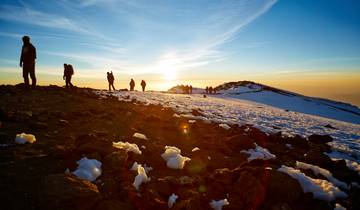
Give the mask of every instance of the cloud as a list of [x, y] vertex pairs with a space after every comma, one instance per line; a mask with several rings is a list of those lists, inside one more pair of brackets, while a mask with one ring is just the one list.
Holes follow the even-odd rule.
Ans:
[[23, 23], [41, 26], [44, 27], [60, 29], [64, 29], [83, 33], [88, 32], [86, 29], [73, 22], [73, 21], [67, 18], [39, 11], [31, 8], [27, 6], [20, 6], [4, 5], [0, 5], [0, 19], [9, 21], [13, 21]]

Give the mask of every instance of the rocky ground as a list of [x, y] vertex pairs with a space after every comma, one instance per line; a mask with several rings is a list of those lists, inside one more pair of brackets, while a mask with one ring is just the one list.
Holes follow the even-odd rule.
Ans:
[[[67, 90], [56, 86], [40, 87], [34, 90], [27, 91], [18, 86], [0, 86], [0, 197], [1, 209], [146, 209], [168, 209], [168, 198], [173, 192], [179, 197], [172, 209], [210, 209], [209, 201], [227, 198], [230, 204], [222, 209], [271, 209], [275, 210], [334, 209], [336, 202], [349, 209], [360, 209], [360, 188], [350, 187], [346, 192], [349, 198], [328, 202], [314, 199], [311, 193], [304, 193], [298, 181], [277, 170], [281, 165], [294, 166], [296, 160], [319, 166], [332, 172], [334, 177], [349, 184], [359, 180], [358, 174], [348, 169], [344, 161], [333, 161], [323, 153], [331, 150], [326, 144], [332, 137], [312, 135], [308, 140], [298, 137], [283, 137], [279, 134], [266, 135], [258, 129], [247, 126], [233, 126], [228, 131], [215, 124], [198, 121], [189, 124], [188, 119], [175, 117], [172, 110], [153, 105], [146, 106], [136, 102], [121, 102], [114, 98], [100, 99], [89, 89], [79, 89]], [[102, 161], [102, 175], [93, 183], [80, 179], [66, 172], [66, 168], [73, 172], [77, 166], [76, 161], [85, 156]], [[181, 170], [167, 168], [166, 163], [161, 157], [165, 145], [175, 146], [181, 149], [183, 155], [192, 158]], [[136, 172], [129, 170], [135, 161], [154, 168], [148, 174], [152, 181], [141, 185], [139, 192], [132, 185]], [[255, 143], [264, 147], [276, 155], [276, 159], [247, 161], [248, 155], [238, 151], [254, 148]], [[117, 149], [111, 145], [116, 141], [131, 142], [143, 147], [141, 155]], [[37, 139], [36, 143], [20, 145], [14, 143], [15, 135], [23, 132], [33, 134]], [[145, 134], [150, 140], [145, 140], [132, 137], [135, 132]], [[305, 175], [315, 178], [324, 178], [308, 170]], [[192, 152], [193, 147], [200, 147], [198, 151]], [[286, 147], [289, 142], [294, 148]], [[199, 114], [194, 110], [193, 115]]]

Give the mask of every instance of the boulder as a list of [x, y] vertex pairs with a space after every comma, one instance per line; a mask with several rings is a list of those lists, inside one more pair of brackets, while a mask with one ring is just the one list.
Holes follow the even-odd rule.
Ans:
[[111, 153], [106, 156], [105, 157], [103, 163], [104, 170], [114, 171], [119, 172], [123, 169], [126, 168], [126, 162], [128, 157], [127, 152], [123, 150], [119, 150]]
[[296, 179], [294, 179], [288, 175], [283, 173], [276, 170], [270, 170], [269, 173], [267, 189], [266, 197], [267, 201], [268, 201], [274, 204], [282, 202], [289, 203], [291, 203], [299, 198], [303, 193], [302, 189], [300, 185]]
[[86, 135], [79, 136], [75, 141], [76, 149], [75, 147], [75, 152], [79, 153], [80, 154], [89, 154], [97, 152], [103, 157], [104, 157], [112, 152], [113, 150], [112, 142], [100, 139], [95, 136], [90, 134], [86, 134]]
[[310, 142], [318, 144], [325, 144], [332, 141], [333, 140], [331, 136], [327, 135], [320, 135], [314, 134], [310, 136], [309, 135], [308, 139]]
[[239, 134], [240, 135], [236, 135], [229, 137], [224, 141], [226, 145], [228, 145], [231, 150], [235, 152], [238, 152], [242, 150], [246, 150], [255, 148], [254, 140], [245, 135]]
[[96, 210], [133, 210], [135, 209], [131, 203], [129, 202], [125, 202], [117, 200], [105, 200], [101, 202], [100, 202], [95, 209]]
[[238, 180], [232, 185], [232, 189], [229, 194], [229, 198], [228, 200], [230, 203], [229, 207], [235, 207], [238, 209], [258, 209], [264, 200], [266, 194], [266, 190], [261, 181], [256, 178], [253, 174], [246, 171], [242, 171]]
[[76, 177], [70, 174], [53, 174], [44, 178], [40, 184], [38, 197], [40, 209], [79, 209], [84, 210], [89, 209], [93, 209], [98, 202], [101, 198], [97, 186], [88, 181], [76, 178]]

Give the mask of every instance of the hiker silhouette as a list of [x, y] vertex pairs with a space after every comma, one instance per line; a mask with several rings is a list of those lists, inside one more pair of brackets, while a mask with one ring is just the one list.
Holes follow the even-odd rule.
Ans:
[[132, 78], [129, 84], [130, 86], [130, 91], [134, 91], [135, 83], [135, 82]]
[[73, 84], [71, 82], [72, 76], [74, 73], [74, 71], [72, 65], [68, 64], [65, 63], [64, 66], [64, 72], [63, 79], [65, 80], [65, 84], [66, 88], [73, 87]]
[[141, 83], [143, 93], [145, 90], [146, 84], [145, 80], [142, 80]]
[[107, 72], [107, 78], [109, 85], [109, 91], [111, 91], [111, 86], [115, 92], [115, 88], [113, 82], [114, 84], [114, 76], [112, 70], [111, 73]]
[[20, 65], [23, 69], [23, 76], [26, 89], [27, 88], [29, 88], [29, 77], [28, 79], [29, 74], [32, 81], [32, 88], [35, 88], [36, 84], [35, 67], [36, 53], [36, 49], [30, 42], [30, 37], [28, 36], [23, 36], [22, 38], [23, 44], [20, 59]]

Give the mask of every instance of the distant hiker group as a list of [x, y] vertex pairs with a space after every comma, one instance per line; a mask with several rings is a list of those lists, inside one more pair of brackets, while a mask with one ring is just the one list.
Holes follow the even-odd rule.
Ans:
[[[32, 81], [31, 87], [34, 88], [36, 87], [36, 82], [37, 82], [35, 74], [36, 49], [30, 41], [30, 36], [23, 36], [22, 38], [23, 44], [21, 52], [20, 60], [19, 64], [23, 71], [23, 77], [26, 90], [30, 88], [29, 81], [29, 74]], [[71, 81], [72, 77], [74, 74], [74, 67], [70, 64], [64, 63], [64, 67], [63, 80], [65, 80], [65, 87], [70, 88], [74, 87]], [[107, 76], [109, 91], [114, 90], [115, 92], [114, 81], [115, 79], [112, 70], [111, 72], [107, 72]], [[129, 84], [130, 86], [130, 91], [134, 91], [135, 86], [135, 82], [132, 78]], [[144, 93], [146, 86], [145, 80], [142, 80], [140, 84]]]
[[216, 94], [216, 88], [213, 88], [211, 85], [210, 87], [206, 86], [205, 90], [206, 94]]
[[[20, 61], [20, 67], [22, 67], [23, 72], [23, 76], [26, 89], [30, 89], [29, 80], [29, 74], [32, 81], [31, 87], [34, 88], [36, 87], [36, 82], [37, 82], [35, 74], [35, 67], [36, 53], [36, 49], [30, 41], [30, 36], [23, 36], [22, 38], [23, 44], [21, 52]], [[71, 81], [74, 74], [74, 67], [70, 64], [64, 63], [64, 67], [63, 80], [65, 80], [65, 87], [70, 88], [74, 87]], [[107, 73], [108, 89], [115, 91], [114, 82], [115, 78], [113, 72], [111, 71]], [[193, 89], [192, 85], [179, 85], [175, 87], [181, 91], [186, 94], [193, 94]], [[211, 94], [216, 93], [216, 89], [211, 87], [206, 87], [206, 94]], [[135, 83], [134, 79], [131, 79], [129, 84], [130, 88], [130, 92], [135, 90]], [[140, 84], [143, 92], [144, 92], [147, 84], [145, 80], [141, 80]]]

